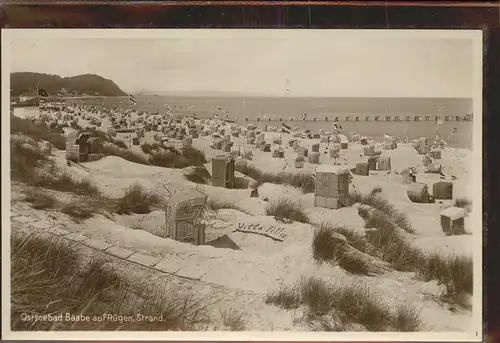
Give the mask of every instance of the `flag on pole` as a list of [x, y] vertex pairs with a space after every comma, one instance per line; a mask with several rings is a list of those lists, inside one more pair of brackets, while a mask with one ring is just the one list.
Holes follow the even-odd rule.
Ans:
[[285, 133], [290, 134], [291, 130], [291, 127], [282, 122], [281, 127], [283, 133]]
[[37, 87], [37, 96], [44, 97], [48, 97], [48, 94], [46, 90], [38, 86]]
[[134, 96], [130, 94], [129, 95], [129, 99], [135, 106], [136, 104], [136, 100]]

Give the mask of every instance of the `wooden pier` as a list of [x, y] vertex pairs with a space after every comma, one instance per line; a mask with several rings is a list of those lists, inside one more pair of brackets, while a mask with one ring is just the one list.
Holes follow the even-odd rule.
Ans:
[[[304, 119], [297, 117], [290, 117], [286, 118], [282, 117], [276, 117], [256, 118], [257, 122], [263, 121], [276, 122], [292, 122], [296, 121], [303, 122], [313, 122], [322, 121], [327, 122], [331, 121], [336, 122], [364, 121], [369, 122], [373, 121], [378, 122], [397, 122], [401, 121], [414, 122], [426, 121], [427, 122], [431, 121], [456, 122], [473, 122], [473, 116], [471, 115], [454, 116], [450, 115], [446, 116], [433, 116], [427, 115], [423, 116], [417, 115], [395, 116], [364, 116], [364, 118], [360, 116], [351, 116], [347, 115], [345, 116], [315, 116]], [[249, 117], [245, 117], [244, 120], [246, 122], [250, 121]]]

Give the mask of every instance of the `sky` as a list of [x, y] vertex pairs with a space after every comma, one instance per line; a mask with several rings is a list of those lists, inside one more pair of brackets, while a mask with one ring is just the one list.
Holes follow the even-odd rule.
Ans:
[[161, 93], [217, 92], [275, 96], [360, 97], [473, 97], [473, 57], [472, 40], [461, 39], [397, 38], [371, 38], [341, 39], [338, 35], [330, 39], [308, 39], [306, 35], [262, 38], [240, 37], [236, 34], [231, 38], [218, 39], [214, 34], [208, 38], [174, 38], [156, 39], [134, 38], [70, 38], [45, 39], [19, 38], [10, 43], [11, 72], [36, 72], [54, 74], [64, 77], [86, 74], [96, 74], [112, 80], [123, 90], [130, 93], [146, 90]]

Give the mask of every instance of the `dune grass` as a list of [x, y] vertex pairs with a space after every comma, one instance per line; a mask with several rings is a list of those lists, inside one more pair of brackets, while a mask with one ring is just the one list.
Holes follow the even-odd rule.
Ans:
[[473, 268], [472, 257], [466, 256], [444, 256], [437, 254], [428, 255], [412, 245], [411, 242], [403, 238], [397, 230], [400, 226], [393, 222], [393, 218], [378, 210], [374, 210], [373, 214], [361, 209], [357, 212], [365, 219], [365, 227], [370, 230], [367, 231], [367, 240], [379, 250], [381, 259], [390, 263], [396, 270], [405, 271], [411, 271], [416, 273], [418, 277], [426, 281], [437, 280], [438, 284], [443, 286], [443, 291], [442, 298], [459, 304], [464, 294], [472, 294], [473, 276]]
[[369, 273], [369, 267], [366, 262], [355, 255], [348, 253], [349, 246], [347, 238], [341, 235], [338, 229], [327, 222], [324, 222], [315, 230], [312, 244], [313, 258], [319, 262], [326, 262], [335, 263], [348, 272], [355, 274], [365, 275]]
[[151, 157], [149, 161], [152, 165], [169, 168], [185, 168], [191, 166], [203, 166], [204, 163], [206, 163], [205, 153], [193, 147], [185, 147], [180, 151], [173, 149], [169, 149], [163, 150], [159, 152], [150, 152]]
[[191, 182], [199, 184], [207, 184], [207, 180], [211, 178], [211, 176], [204, 166], [195, 166], [197, 167], [193, 167], [188, 171], [190, 172], [184, 173], [184, 175], [185, 179]]
[[369, 243], [378, 248], [382, 260], [389, 262], [396, 270], [403, 271], [413, 271], [415, 267], [421, 262], [424, 257], [423, 253], [419, 250], [415, 248], [397, 232], [396, 225], [392, 222], [390, 217], [375, 210], [376, 213], [369, 216], [365, 227], [372, 230], [367, 231], [366, 236]]
[[98, 130], [94, 128], [93, 127], [90, 131], [92, 137], [100, 138], [102, 141], [107, 142], [113, 143], [113, 139], [110, 136], [110, 135], [100, 130]]
[[115, 145], [109, 144], [104, 144], [103, 151], [104, 155], [111, 156], [115, 156], [120, 157], [131, 162], [145, 165], [149, 165], [150, 163], [147, 158], [139, 154], [138, 154], [127, 148], [121, 148]]
[[83, 128], [76, 122], [78, 121], [71, 121], [70, 124], [70, 128], [75, 129], [73, 130], [81, 131]]
[[200, 150], [193, 147], [194, 146], [190, 146], [182, 149], [182, 155], [188, 165], [193, 166], [201, 166], [205, 163], [207, 163], [206, 157], [203, 151]]
[[141, 146], [141, 150], [145, 153], [147, 154], [151, 154], [154, 150], [158, 150], [158, 149], [162, 148], [160, 144], [155, 142], [156, 143], [151, 144], [147, 143], [143, 143]]
[[123, 140], [114, 139], [113, 138], [112, 143], [118, 147], [118, 148], [127, 150], [129, 148]]
[[29, 182], [36, 178], [36, 168], [40, 166], [42, 162], [48, 161], [48, 156], [41, 151], [37, 146], [20, 140], [11, 140], [10, 148], [11, 158], [11, 176], [13, 180]]
[[223, 325], [231, 331], [244, 331], [246, 328], [246, 324], [242, 314], [233, 308], [229, 308], [231, 309], [225, 309], [221, 310], [221, 316]]
[[374, 250], [373, 246], [367, 242], [366, 238], [356, 233], [344, 226], [332, 225], [329, 223], [322, 223], [322, 225], [327, 225], [331, 227], [333, 231], [344, 236], [347, 240], [350, 245], [361, 252], [366, 253], [372, 255], [377, 255]]
[[32, 138], [38, 141], [42, 140], [47, 141], [54, 145], [57, 149], [64, 150], [66, 149], [66, 140], [65, 135], [61, 134], [61, 130], [56, 128], [51, 128], [44, 123], [36, 124], [32, 121], [28, 119], [22, 119], [15, 116], [11, 115], [10, 120], [10, 127], [11, 133], [16, 133], [23, 134]]
[[459, 302], [463, 295], [472, 294], [473, 290], [473, 263], [472, 258], [463, 256], [457, 256], [453, 255], [447, 256], [442, 256], [438, 254], [433, 254], [426, 257], [417, 268], [417, 273], [423, 280], [428, 281], [435, 279], [439, 284], [444, 286], [443, 298], [451, 301], [455, 301]]
[[469, 213], [472, 211], [472, 200], [465, 198], [458, 198], [454, 200], [453, 206], [463, 208]]
[[[69, 173], [65, 172], [58, 174], [54, 162], [49, 160], [47, 156], [42, 153], [40, 149], [28, 143], [23, 143], [20, 141], [11, 141], [11, 175], [13, 180], [23, 182], [36, 187], [45, 188], [65, 192], [70, 192], [82, 195], [96, 196], [100, 194], [98, 188], [88, 179], [82, 179], [78, 180], [73, 178]], [[48, 166], [50, 168], [43, 168]]]
[[418, 331], [421, 321], [419, 317], [420, 312], [411, 302], [406, 302], [397, 306], [393, 320], [393, 326], [395, 331], [402, 332], [413, 332]]
[[269, 173], [263, 172], [251, 165], [236, 165], [236, 170], [241, 173], [248, 176], [256, 181], [260, 184], [265, 183], [272, 183], [276, 184], [289, 185], [301, 189], [305, 193], [313, 193], [315, 190], [315, 181], [313, 175], [310, 173], [291, 173], [287, 172]]
[[40, 190], [37, 190], [33, 191], [29, 191], [24, 200], [31, 203], [32, 208], [37, 209], [50, 209], [55, 207], [57, 203], [57, 200], [52, 195], [45, 193]]
[[[66, 331], [78, 330], [87, 331], [105, 330], [109, 331], [122, 329], [142, 331], [194, 330], [196, 325], [207, 320], [205, 309], [185, 296], [180, 296], [171, 291], [145, 289], [141, 291], [141, 286], [133, 284], [122, 277], [114, 267], [100, 256], [91, 257], [90, 261], [84, 258], [75, 247], [60, 239], [37, 236], [23, 236], [15, 233], [12, 237], [11, 262], [11, 330], [36, 331], [61, 330]], [[91, 317], [101, 316], [105, 313], [118, 314], [124, 317], [136, 318], [137, 313], [156, 318], [162, 317], [162, 321], [135, 321], [121, 322], [117, 320], [65, 321], [27, 321], [21, 319], [23, 314], [56, 316], [66, 313], [79, 314]]]
[[287, 309], [296, 308], [301, 305], [305, 306], [311, 318], [316, 318], [335, 313], [342, 323], [357, 323], [363, 325], [368, 331], [418, 331], [420, 321], [417, 310], [410, 304], [399, 305], [396, 311], [392, 311], [390, 306], [382, 301], [364, 285], [358, 284], [342, 284], [338, 283], [330, 284], [316, 277], [302, 277], [301, 281], [295, 286], [272, 291], [267, 295], [266, 303], [273, 304]]
[[353, 199], [352, 203], [360, 203], [374, 208], [390, 217], [394, 223], [400, 227], [407, 232], [412, 234], [416, 233], [410, 222], [406, 214], [396, 209], [388, 200], [384, 198], [379, 195], [383, 190], [379, 187], [375, 187], [369, 194], [365, 195], [360, 195], [358, 192]]
[[125, 190], [124, 196], [119, 199], [117, 204], [117, 208], [116, 210], [118, 214], [128, 214], [133, 213], [142, 214], [146, 214], [151, 212], [152, 207], [157, 206], [161, 204], [161, 199], [159, 195], [152, 191], [147, 191], [141, 184], [135, 183]]
[[95, 184], [91, 180], [86, 178], [78, 180], [73, 178], [69, 173], [65, 172], [63, 174], [52, 177], [40, 177], [35, 184], [37, 186], [63, 192], [69, 192], [74, 193], [79, 195], [94, 196], [99, 196], [100, 192]]
[[96, 211], [96, 209], [89, 204], [80, 202], [73, 201], [66, 204], [62, 207], [61, 212], [66, 214], [70, 216], [74, 220], [78, 222], [86, 219], [91, 218]]
[[234, 189], [248, 189], [251, 182], [253, 182], [253, 181], [246, 179], [242, 177], [235, 176], [234, 181]]
[[281, 197], [268, 203], [265, 210], [267, 216], [273, 216], [281, 220], [286, 219], [303, 223], [309, 223], [309, 218], [305, 212], [305, 210], [301, 204], [290, 199], [285, 197]]
[[217, 211], [223, 209], [231, 209], [239, 211], [249, 215], [251, 215], [251, 213], [240, 206], [237, 203], [217, 198], [208, 198], [207, 200], [207, 204], [212, 210]]
[[266, 295], [265, 304], [272, 304], [277, 305], [287, 310], [294, 309], [298, 308], [301, 304], [302, 301], [300, 293], [300, 288], [296, 287], [285, 286], [280, 288], [273, 290]]

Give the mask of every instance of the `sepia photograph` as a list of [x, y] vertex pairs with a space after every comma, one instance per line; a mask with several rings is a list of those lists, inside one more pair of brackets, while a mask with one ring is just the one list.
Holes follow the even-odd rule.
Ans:
[[482, 32], [478, 30], [149, 30], [2, 29], [2, 175], [2, 271], [5, 282], [2, 292], [2, 325], [5, 339], [142, 339], [407, 340], [473, 340], [482, 338]]

